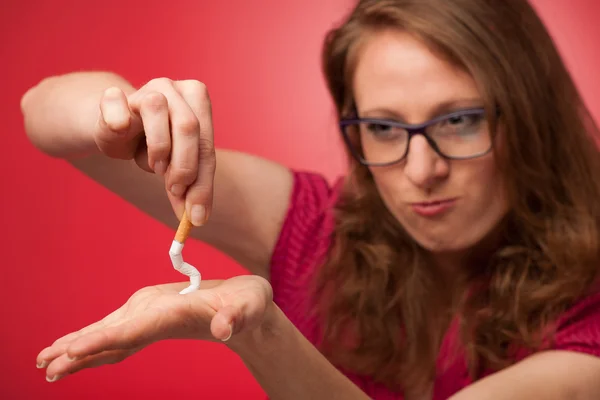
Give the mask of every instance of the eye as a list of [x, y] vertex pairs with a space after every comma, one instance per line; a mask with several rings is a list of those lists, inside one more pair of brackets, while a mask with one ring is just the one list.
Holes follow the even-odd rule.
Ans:
[[375, 135], [384, 135], [389, 132], [390, 132], [392, 128], [389, 125], [376, 123], [370, 123], [366, 125], [366, 129], [371, 133]]
[[378, 122], [370, 122], [363, 125], [361, 129], [363, 133], [369, 136], [374, 139], [379, 140], [396, 140], [406, 136], [406, 132], [402, 129], [389, 124]]
[[468, 127], [476, 125], [480, 123], [483, 119], [483, 115], [477, 114], [465, 114], [463, 115], [456, 115], [449, 118], [443, 122], [447, 123], [453, 127], [458, 128]]
[[458, 135], [461, 136], [477, 134], [481, 132], [482, 123], [485, 119], [485, 116], [481, 114], [458, 114], [447, 118], [435, 126], [432, 130], [438, 136], [454, 136]]

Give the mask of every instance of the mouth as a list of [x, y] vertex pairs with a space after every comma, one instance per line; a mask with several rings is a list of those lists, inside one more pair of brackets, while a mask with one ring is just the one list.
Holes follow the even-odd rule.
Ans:
[[457, 198], [450, 198], [448, 199], [443, 199], [425, 202], [411, 203], [411, 206], [415, 213], [425, 217], [430, 217], [439, 215], [444, 213], [448, 211], [455, 205]]

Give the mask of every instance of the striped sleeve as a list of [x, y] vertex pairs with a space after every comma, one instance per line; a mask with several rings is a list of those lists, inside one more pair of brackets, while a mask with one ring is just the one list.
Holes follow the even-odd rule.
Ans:
[[294, 183], [288, 209], [277, 241], [271, 258], [270, 269], [270, 281], [273, 288], [274, 300], [296, 325], [304, 314], [309, 290], [310, 280], [326, 255], [333, 226], [329, 211], [331, 207], [332, 190], [328, 183], [323, 176], [314, 173], [293, 171]]
[[559, 323], [559, 327], [555, 337], [555, 342], [553, 348], [557, 350], [566, 350], [580, 352], [600, 357], [600, 291], [589, 296], [577, 304], [564, 315]]

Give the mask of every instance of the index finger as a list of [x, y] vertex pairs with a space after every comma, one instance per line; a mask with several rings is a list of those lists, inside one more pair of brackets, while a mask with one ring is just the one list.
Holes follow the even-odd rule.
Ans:
[[208, 218], [212, 209], [214, 176], [216, 168], [216, 157], [214, 143], [214, 137], [212, 115], [212, 108], [207, 88], [203, 83], [197, 81], [189, 80], [175, 82], [176, 89], [186, 101], [198, 119], [200, 127], [200, 131], [198, 141], [198, 174], [196, 179], [189, 188], [186, 195], [186, 212], [194, 225], [198, 226], [204, 224]]

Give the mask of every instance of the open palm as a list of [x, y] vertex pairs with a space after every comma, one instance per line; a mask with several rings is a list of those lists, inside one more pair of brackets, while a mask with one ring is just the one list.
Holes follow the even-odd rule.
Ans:
[[228, 340], [232, 334], [257, 328], [263, 320], [265, 312], [272, 301], [271, 285], [265, 279], [255, 276], [239, 276], [223, 281], [203, 281], [200, 290], [184, 295], [178, 293], [190, 284], [185, 282], [147, 287], [138, 291], [122, 306], [104, 318], [80, 330], [69, 334], [57, 340], [38, 354], [37, 362], [38, 368], [46, 368], [46, 377], [50, 382], [83, 369], [119, 362], [154, 342], [166, 339]]

